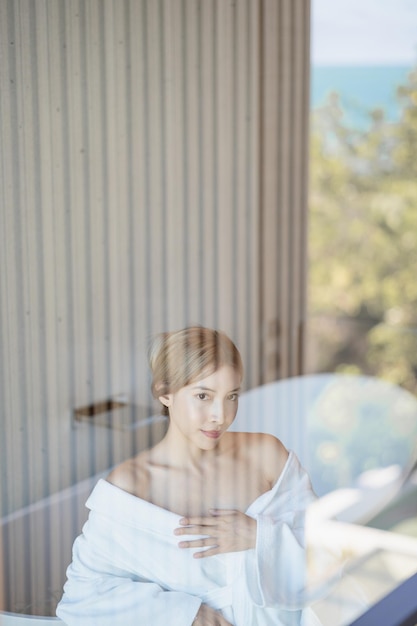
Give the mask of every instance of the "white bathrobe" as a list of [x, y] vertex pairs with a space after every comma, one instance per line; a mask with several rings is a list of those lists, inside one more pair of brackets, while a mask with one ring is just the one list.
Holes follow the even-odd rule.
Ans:
[[[86, 504], [90, 511], [89, 518], [74, 545], [72, 562], [68, 569], [63, 598], [57, 607], [57, 615], [69, 626], [190, 626], [202, 602], [220, 611], [233, 626], [273, 626], [317, 623], [305, 607], [304, 589], [306, 573], [306, 562], [304, 540], [304, 515], [306, 508], [315, 498], [310, 480], [292, 451], [281, 475], [272, 489], [258, 497], [245, 512], [257, 520], [257, 537], [255, 549], [194, 559], [192, 553], [202, 549], [178, 549], [179, 538], [173, 534], [182, 516], [161, 508], [126, 492], [102, 479], [98, 482]], [[196, 539], [196, 536], [182, 536], [181, 540]]]

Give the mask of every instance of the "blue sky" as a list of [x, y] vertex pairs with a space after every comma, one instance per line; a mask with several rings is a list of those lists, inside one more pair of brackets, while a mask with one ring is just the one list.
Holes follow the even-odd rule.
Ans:
[[415, 65], [417, 61], [417, 0], [312, 0], [312, 64], [320, 65]]

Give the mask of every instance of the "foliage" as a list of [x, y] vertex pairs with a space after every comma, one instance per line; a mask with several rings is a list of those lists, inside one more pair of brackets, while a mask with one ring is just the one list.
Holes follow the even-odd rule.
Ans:
[[[310, 293], [310, 316], [321, 321], [320, 342], [312, 357], [316, 368], [330, 370], [350, 368], [384, 377], [417, 393], [417, 68], [410, 73], [407, 83], [399, 88], [397, 95], [402, 107], [401, 119], [396, 123], [388, 122], [382, 110], [369, 111], [369, 129], [363, 131], [349, 127], [345, 122], [337, 94], [332, 94], [327, 103], [313, 113], [311, 142]], [[324, 345], [327, 354], [319, 354]]]

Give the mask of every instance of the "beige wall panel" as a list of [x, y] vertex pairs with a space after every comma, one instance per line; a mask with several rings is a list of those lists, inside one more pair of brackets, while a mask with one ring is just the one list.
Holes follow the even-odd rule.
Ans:
[[233, 329], [236, 312], [232, 297], [236, 271], [233, 261], [233, 255], [236, 236], [234, 230], [237, 215], [233, 211], [233, 172], [234, 168], [233, 149], [236, 138], [234, 131], [234, 120], [236, 113], [235, 93], [233, 89], [235, 39], [234, 26], [236, 15], [235, 5], [231, 3], [222, 3], [218, 12], [216, 29], [218, 33], [215, 58], [217, 79], [216, 93], [217, 97], [216, 105], [217, 132], [218, 142], [216, 146], [216, 184], [217, 188], [216, 209], [216, 220], [215, 287], [218, 291], [218, 296], [216, 304], [216, 326], [221, 320], [225, 329]]
[[215, 284], [215, 266], [213, 262], [216, 253], [215, 244], [215, 216], [216, 190], [215, 179], [216, 131], [215, 108], [214, 102], [216, 91], [214, 83], [214, 74], [215, 70], [214, 57], [216, 18], [216, 12], [217, 2], [200, 3], [200, 35], [201, 39], [200, 68], [201, 128], [200, 133], [201, 149], [201, 197], [199, 207], [201, 213], [202, 223], [201, 253], [200, 262], [202, 266], [201, 301], [202, 323], [207, 325], [214, 324], [215, 312], [215, 301], [217, 294], [214, 288]]
[[236, 80], [236, 106], [239, 114], [236, 124], [236, 153], [237, 163], [235, 187], [236, 202], [236, 213], [242, 215], [244, 219], [239, 219], [235, 229], [236, 233], [237, 263], [239, 270], [236, 277], [238, 317], [237, 323], [239, 342], [246, 357], [248, 387], [256, 386], [260, 381], [259, 359], [261, 344], [261, 334], [259, 312], [259, 281], [261, 262], [260, 258], [259, 211], [252, 207], [259, 207], [260, 161], [259, 123], [260, 117], [260, 99], [258, 91], [261, 72], [259, 54], [255, 56], [251, 50], [260, 50], [260, 13], [249, 2], [247, 14], [241, 12], [237, 32], [237, 44], [236, 53], [237, 59], [244, 59], [248, 69], [240, 65]]
[[[181, 52], [183, 69], [181, 77], [184, 87], [181, 91], [183, 95], [181, 117], [184, 124], [184, 140], [182, 152], [183, 188], [182, 196], [184, 215], [184, 226], [188, 243], [183, 265], [184, 282], [187, 295], [185, 299], [185, 319], [187, 323], [197, 323], [202, 320], [202, 296], [201, 265], [200, 257], [205, 245], [202, 238], [202, 215], [200, 199], [203, 194], [201, 175], [201, 145], [200, 141], [201, 123], [200, 73], [201, 53], [200, 42], [201, 20], [201, 14], [198, 3], [189, 0], [184, 4], [185, 10], [183, 25], [185, 35], [184, 40], [184, 46]], [[187, 75], [188, 80], [184, 80]]]
[[[307, 127], [308, 111], [309, 3], [304, 0], [285, 1], [265, 0], [264, 7], [263, 73], [262, 90], [263, 106], [261, 139], [262, 149], [262, 230], [264, 239], [262, 280], [263, 284], [262, 314], [264, 331], [263, 370], [264, 381], [299, 374], [302, 367], [301, 357], [300, 332], [304, 322], [304, 279], [306, 268], [305, 231], [306, 195], [298, 190], [304, 187], [300, 182], [306, 179], [306, 164], [308, 156]], [[275, 282], [268, 278], [270, 271], [277, 274]]]
[[274, 229], [278, 240], [278, 290], [274, 295], [274, 300], [271, 307], [271, 314], [274, 310], [278, 312], [277, 322], [271, 321], [268, 326], [269, 333], [276, 333], [272, 340], [277, 342], [277, 352], [272, 359], [272, 352], [269, 356], [277, 369], [270, 368], [268, 374], [271, 379], [278, 377], [284, 377], [290, 374], [288, 360], [291, 351], [290, 340], [290, 325], [293, 316], [299, 313], [290, 310], [289, 301], [292, 297], [295, 286], [292, 279], [292, 260], [291, 221], [294, 215], [293, 194], [293, 172], [294, 164], [292, 160], [295, 127], [298, 122], [293, 119], [296, 105], [294, 101], [293, 86], [296, 81], [294, 69], [294, 25], [293, 20], [294, 2], [290, 3], [279, 1], [277, 25], [280, 34], [279, 39], [277, 62], [277, 70], [280, 76], [279, 87], [279, 101], [277, 125], [277, 133], [279, 138], [277, 142], [277, 167], [279, 172], [277, 196], [275, 201], [280, 209], [276, 212], [278, 219]]
[[[13, 280], [14, 270], [14, 258], [16, 246], [13, 222], [13, 154], [10, 148], [12, 144], [12, 97], [14, 74], [10, 66], [10, 50], [11, 44], [8, 26], [8, 13], [6, 5], [0, 4], [0, 42], [3, 42], [0, 69], [1, 86], [4, 90], [1, 101], [0, 116], [0, 129], [2, 141], [2, 145], [10, 147], [6, 155], [4, 148], [1, 152], [1, 174], [3, 179], [0, 188], [2, 206], [0, 235], [1, 289], [1, 356], [5, 362], [2, 369], [1, 386], [0, 390], [2, 401], [2, 420], [4, 424], [2, 443], [2, 459], [4, 464], [10, 465], [10, 454], [15, 436], [16, 420], [12, 420], [11, 416], [15, 414], [19, 388], [19, 380], [16, 327], [12, 324], [16, 317], [16, 291], [18, 287], [17, 281]], [[11, 472], [6, 472], [4, 466], [2, 474], [3, 478], [1, 482], [3, 503], [7, 502], [9, 490], [13, 489]], [[17, 493], [16, 497], [22, 499], [21, 485], [16, 485]], [[16, 351], [12, 353], [12, 341]]]
[[147, 75], [146, 62], [146, 25], [142, 2], [132, 2], [127, 5], [129, 9], [126, 33], [129, 44], [127, 92], [127, 129], [129, 144], [129, 160], [128, 164], [129, 186], [129, 200], [130, 210], [128, 214], [129, 236], [127, 243], [129, 254], [129, 274], [128, 291], [130, 295], [129, 310], [130, 345], [126, 362], [129, 368], [126, 379], [132, 400], [138, 404], [147, 405], [148, 393], [142, 381], [148, 380], [145, 346], [149, 336], [148, 324], [149, 310], [149, 299], [145, 295], [149, 289], [150, 275], [147, 260], [149, 252], [148, 233], [150, 214], [147, 181], [147, 147], [148, 127], [146, 123], [147, 101], [145, 96], [147, 89], [145, 80]]
[[0, 217], [1, 307], [0, 325], [3, 366], [0, 384], [3, 437], [0, 446], [2, 513], [12, 511], [123, 459], [149, 441], [126, 432], [72, 424], [73, 409], [123, 392], [134, 404], [150, 405], [146, 352], [149, 339], [155, 332], [192, 323], [215, 325], [232, 334], [241, 348], [246, 367], [246, 387], [296, 371], [303, 297], [306, 126], [308, 45], [307, 1], [239, 0], [233, 4], [219, 0], [74, 0], [65, 3], [54, 0], [0, 0], [1, 65], [0, 69], [1, 195]]
[[281, 28], [281, 3], [274, 0], [267, 0], [263, 5], [261, 17], [262, 38], [260, 43], [262, 59], [261, 64], [262, 69], [260, 89], [260, 96], [262, 108], [260, 117], [261, 169], [260, 203], [261, 235], [262, 246], [261, 250], [261, 277], [264, 287], [268, 285], [269, 289], [263, 288], [261, 296], [261, 321], [262, 335], [261, 380], [277, 378], [277, 372], [271, 369], [271, 359], [275, 358], [277, 351], [277, 328], [281, 314], [278, 310], [278, 296], [282, 287], [280, 282], [281, 272], [280, 256], [286, 243], [279, 226], [283, 219], [286, 209], [285, 205], [280, 207], [278, 199], [284, 193], [285, 189], [282, 184], [282, 171], [287, 169], [287, 163], [279, 163], [279, 152], [283, 139], [280, 135], [281, 126], [280, 121], [285, 105], [286, 92], [281, 86], [285, 79], [281, 73], [280, 80], [276, 80], [279, 70], [279, 52], [284, 43], [285, 34]]
[[188, 307], [188, 295], [189, 283], [187, 273], [189, 259], [188, 252], [187, 212], [185, 183], [187, 175], [185, 159], [187, 148], [187, 134], [193, 132], [184, 112], [189, 99], [185, 89], [186, 82], [185, 53], [189, 33], [185, 21], [185, 8], [171, 3], [164, 2], [161, 8], [162, 12], [161, 18], [162, 26], [160, 45], [163, 59], [161, 77], [162, 99], [163, 104], [162, 121], [163, 138], [161, 160], [162, 190], [162, 224], [166, 223], [166, 239], [160, 243], [158, 252], [162, 257], [162, 270], [159, 280], [164, 291], [164, 311], [157, 330], [161, 330], [169, 324], [170, 328], [179, 328], [184, 326]]

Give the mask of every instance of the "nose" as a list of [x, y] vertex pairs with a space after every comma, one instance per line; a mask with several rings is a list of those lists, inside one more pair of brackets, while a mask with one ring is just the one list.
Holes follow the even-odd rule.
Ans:
[[211, 420], [212, 422], [220, 424], [220, 425], [224, 423], [225, 417], [225, 412], [223, 404], [224, 403], [220, 400], [213, 402], [212, 407], [211, 416]]

